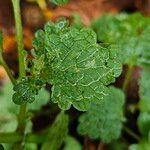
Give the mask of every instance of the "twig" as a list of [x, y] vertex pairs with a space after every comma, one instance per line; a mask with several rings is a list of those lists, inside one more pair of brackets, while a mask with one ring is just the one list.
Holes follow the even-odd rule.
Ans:
[[134, 138], [138, 141], [141, 141], [141, 138], [135, 133], [130, 129], [128, 127], [124, 126], [123, 127], [124, 131]]

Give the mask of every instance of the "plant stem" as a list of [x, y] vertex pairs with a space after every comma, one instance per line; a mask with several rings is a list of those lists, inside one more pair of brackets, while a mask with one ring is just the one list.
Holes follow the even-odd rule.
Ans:
[[[21, 18], [20, 1], [21, 0], [12, 0], [13, 7], [15, 19], [16, 29], [17, 39], [18, 47], [18, 51], [19, 67], [19, 73], [20, 77], [24, 77], [25, 75], [25, 67], [24, 56], [23, 52], [24, 48], [23, 35], [22, 23]], [[24, 104], [20, 106], [20, 109], [18, 117], [18, 124], [17, 131], [23, 134], [24, 134], [25, 129], [25, 125], [26, 111], [26, 104]], [[21, 143], [17, 143], [17, 145], [21, 145], [22, 142], [21, 140]]]
[[[19, 67], [19, 73], [20, 77], [24, 77], [25, 75], [25, 65], [23, 51], [24, 50], [23, 35], [22, 25], [21, 18], [20, 4], [20, 0], [12, 0], [14, 12], [16, 27], [17, 36], [18, 50]], [[25, 121], [26, 105], [25, 103], [24, 105], [20, 106], [20, 110], [18, 118], [18, 128], [19, 130], [20, 128], [21, 132], [24, 132], [24, 128], [26, 127], [23, 127], [25, 123], [24, 119]]]
[[18, 51], [19, 67], [19, 73], [20, 77], [26, 76], [25, 75], [25, 67], [24, 56], [23, 52], [24, 48], [23, 35], [22, 23], [21, 18], [20, 2], [20, 0], [12, 0], [14, 13], [15, 18], [16, 30], [17, 39], [18, 47]]
[[101, 142], [99, 142], [99, 146], [98, 144], [97, 150], [103, 150], [104, 148], [104, 144]]
[[[125, 94], [127, 90], [127, 89], [131, 76], [133, 72], [134, 66], [136, 63], [136, 58], [135, 58], [131, 59], [131, 60], [129, 64], [127, 73], [125, 77], [122, 89], [124, 92]], [[128, 127], [124, 126], [123, 127], [124, 131], [127, 132], [127, 133], [138, 141], [141, 141], [141, 138], [135, 133], [130, 129]]]
[[122, 89], [123, 89], [124, 92], [126, 92], [130, 79], [132, 74], [134, 65], [130, 64], [132, 65], [129, 65], [126, 76], [125, 77]]
[[130, 129], [128, 127], [124, 126], [123, 125], [124, 131], [125, 131], [131, 136], [137, 140], [137, 141], [141, 141], [141, 138]]
[[[0, 133], [0, 143], [16, 143], [21, 142], [23, 138], [24, 138], [22, 134], [18, 133]], [[46, 141], [48, 141], [48, 139], [46, 134], [27, 134], [25, 137], [25, 142], [34, 143], [42, 143]]]
[[45, 141], [49, 141], [49, 140], [46, 134], [39, 134], [41, 135], [33, 134], [27, 134], [27, 137], [26, 135], [25, 141], [33, 143], [33, 142], [38, 143], [44, 143]]
[[26, 109], [27, 105], [25, 104], [21, 105], [20, 108], [18, 118], [18, 124], [17, 131], [18, 131], [24, 134], [25, 127], [26, 113]]
[[47, 8], [46, 1], [44, 0], [36, 0], [37, 3], [42, 10], [45, 10]]
[[0, 56], [0, 62], [4, 68], [7, 74], [13, 85], [16, 83], [14, 82], [16, 82], [14, 77], [13, 77], [12, 73], [7, 64], [1, 55]]
[[0, 143], [13, 143], [18, 142], [22, 139], [22, 135], [17, 133], [0, 133]]

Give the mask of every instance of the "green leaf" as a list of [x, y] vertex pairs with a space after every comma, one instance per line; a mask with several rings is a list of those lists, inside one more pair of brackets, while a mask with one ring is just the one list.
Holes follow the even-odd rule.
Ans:
[[28, 109], [31, 110], [40, 110], [42, 106], [46, 105], [49, 101], [50, 95], [48, 91], [43, 88], [39, 91], [39, 92], [37, 96], [35, 98], [36, 100], [32, 103], [29, 105], [28, 104]]
[[49, 141], [44, 143], [42, 146], [42, 150], [58, 150], [62, 144], [64, 142], [68, 132], [68, 128], [69, 120], [68, 115], [67, 115], [62, 112], [57, 116], [57, 117], [55, 121], [52, 125], [48, 130], [46, 133], [47, 133], [47, 138], [48, 136]]
[[125, 61], [123, 62], [128, 64], [131, 63], [147, 66], [149, 66], [150, 64], [150, 55], [150, 44], [149, 46], [150, 40], [150, 29], [149, 25], [150, 23], [150, 19], [147, 17], [145, 17], [139, 13], [135, 13], [131, 15], [125, 14], [126, 13], [121, 13], [119, 14], [106, 14], [99, 19], [93, 21], [92, 26], [93, 28], [96, 32], [98, 36], [98, 40], [104, 42], [115, 43], [119, 45], [122, 50], [122, 59]]
[[14, 88], [15, 93], [13, 95], [13, 99], [14, 103], [20, 105], [26, 103], [31, 103], [28, 107], [29, 110], [38, 110], [42, 107], [41, 106], [45, 105], [48, 101], [50, 96], [49, 92], [47, 91], [43, 88], [42, 89], [43, 84], [40, 80], [34, 79], [29, 76], [29, 77], [22, 78], [18, 80], [18, 81], [14, 87], [13, 90]]
[[41, 85], [40, 81], [37, 80], [29, 77], [26, 77], [22, 78], [19, 80], [18, 81], [14, 87], [13, 90], [16, 92], [13, 95], [13, 99], [14, 103], [20, 105], [28, 102], [31, 103], [35, 100], [35, 96], [38, 95], [39, 90], [41, 89]]
[[113, 87], [110, 87], [109, 90], [109, 95], [98, 105], [92, 105], [92, 107], [85, 113], [79, 118], [79, 122], [78, 131], [81, 135], [86, 135], [90, 137], [91, 138], [97, 139], [101, 139], [103, 143], [108, 143], [115, 139], [119, 138], [120, 134], [121, 134], [122, 124], [124, 120], [123, 111], [123, 106], [125, 99], [125, 97], [122, 91]]
[[82, 146], [81, 145], [74, 137], [68, 136], [67, 137], [65, 141], [65, 148], [64, 146], [63, 150], [82, 150]]
[[69, 1], [67, 0], [51, 0], [49, 1], [57, 5], [62, 5], [67, 3]]
[[146, 141], [144, 141], [138, 144], [132, 144], [129, 148], [129, 150], [149, 150], [150, 146], [150, 143]]
[[119, 57], [119, 52], [117, 47], [113, 45], [105, 45], [105, 46], [97, 44], [97, 40], [96, 35], [92, 30], [88, 28], [84, 28], [80, 30], [73, 27], [68, 27], [68, 22], [64, 19], [59, 19], [55, 24], [49, 23], [45, 26], [45, 31], [38, 31], [33, 41], [34, 49], [34, 55], [35, 59], [37, 59], [44, 55], [43, 63], [43, 67], [38, 72], [36, 78], [38, 78], [44, 82], [48, 82], [49, 84], [53, 85], [52, 90], [52, 94], [51, 98], [54, 103], [58, 103], [59, 107], [64, 110], [69, 109], [73, 105], [76, 109], [84, 111], [88, 109], [92, 103], [100, 103], [107, 94], [107, 85], [115, 81], [115, 77], [119, 76], [122, 70], [122, 66]]

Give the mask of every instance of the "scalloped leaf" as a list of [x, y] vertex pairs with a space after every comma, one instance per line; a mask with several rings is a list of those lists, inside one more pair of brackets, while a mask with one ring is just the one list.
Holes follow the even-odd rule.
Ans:
[[16, 84], [13, 89], [16, 92], [13, 95], [13, 99], [14, 103], [20, 105], [28, 102], [31, 103], [35, 100], [35, 96], [38, 95], [39, 90], [41, 89], [40, 82], [39, 82], [35, 79], [29, 77], [25, 77], [20, 79], [19, 79], [17, 83]]
[[92, 105], [92, 107], [85, 113], [79, 118], [79, 122], [78, 131], [81, 135], [89, 136], [90, 138], [97, 139], [101, 139], [103, 143], [108, 143], [115, 139], [119, 138], [120, 134], [121, 134], [122, 124], [124, 120], [123, 111], [123, 106], [125, 99], [124, 93], [120, 90], [113, 87], [110, 87], [109, 90], [109, 95], [106, 97], [104, 99], [101, 103], [101, 104], [96, 105]]

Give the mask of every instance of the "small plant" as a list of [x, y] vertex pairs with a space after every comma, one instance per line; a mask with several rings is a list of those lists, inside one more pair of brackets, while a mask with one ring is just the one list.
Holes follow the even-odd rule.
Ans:
[[[148, 104], [149, 106], [149, 69], [148, 71], [150, 57], [148, 40], [150, 28], [148, 27], [149, 19], [139, 14], [129, 15], [125, 14], [117, 15], [107, 15], [93, 22], [92, 27], [95, 31], [95, 33], [91, 28], [85, 27], [77, 28], [75, 25], [70, 27], [68, 21], [64, 18], [58, 19], [55, 23], [49, 22], [45, 25], [44, 29], [37, 31], [33, 40], [33, 48], [31, 51], [33, 58], [32, 60], [28, 58], [28, 54], [24, 49], [22, 27], [20, 9], [20, 0], [12, 0], [14, 11], [16, 26], [16, 34], [18, 45], [19, 77], [15, 79], [12, 74], [3, 57], [3, 40], [2, 31], [0, 34], [0, 62], [4, 67], [12, 83], [7, 85], [4, 93], [8, 92], [7, 99], [2, 93], [0, 96], [0, 108], [3, 115], [8, 114], [10, 119], [6, 118], [8, 124], [13, 128], [9, 131], [7, 125], [5, 128], [5, 122], [0, 123], [0, 129], [7, 132], [0, 132], [0, 143], [9, 143], [9, 149], [19, 150], [26, 149], [36, 150], [40, 144], [41, 150], [58, 150], [65, 142], [64, 150], [68, 149], [72, 146], [68, 143], [75, 143], [77, 150], [81, 148], [80, 144], [74, 138], [70, 136], [68, 131], [69, 121], [69, 117], [66, 111], [73, 106], [76, 110], [84, 112], [79, 118], [78, 133], [83, 136], [87, 136], [93, 139], [101, 140], [104, 143], [109, 143], [118, 139], [121, 135], [122, 128], [124, 129], [140, 143], [130, 146], [131, 150], [140, 148], [143, 143], [147, 148], [149, 138], [150, 120]], [[139, 65], [144, 68], [139, 82], [140, 88], [140, 96], [141, 100], [139, 105], [141, 112], [138, 119], [138, 126], [140, 131], [143, 136], [143, 140], [122, 124], [126, 121], [124, 114], [124, 106], [126, 95], [125, 95], [132, 72], [135, 65]], [[40, 109], [42, 105], [46, 104], [50, 94], [50, 103], [56, 103], [60, 109], [60, 111], [52, 125], [39, 134], [32, 132], [30, 112]], [[114, 83], [116, 78], [120, 76], [123, 64], [128, 64], [129, 68], [123, 86], [122, 90], [118, 89], [110, 84]], [[65, 4], [68, 0], [50, 0], [55, 4], [60, 5]], [[50, 85], [52, 90], [48, 92], [45, 90], [45, 85]], [[140, 25], [134, 21], [141, 19]], [[101, 24], [101, 28], [97, 27]], [[99, 45], [97, 41], [101, 42]], [[2, 150], [2, 144], [0, 147]]]

